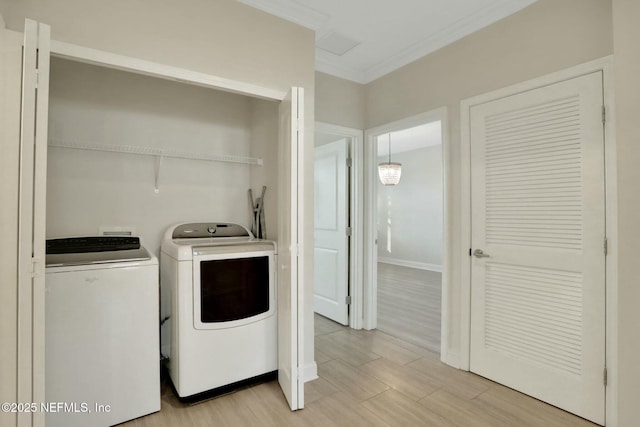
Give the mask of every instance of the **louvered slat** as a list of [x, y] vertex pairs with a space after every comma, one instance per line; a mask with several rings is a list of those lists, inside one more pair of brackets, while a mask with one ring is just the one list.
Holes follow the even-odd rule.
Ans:
[[581, 374], [582, 336], [582, 305], [581, 274], [563, 271], [556, 271], [538, 268], [521, 268], [503, 264], [487, 263], [485, 306], [486, 313], [485, 334], [485, 346], [523, 358], [548, 365], [572, 374]]
[[580, 250], [582, 246], [582, 206], [581, 201], [582, 155], [579, 137], [580, 133], [579, 98], [574, 96], [484, 118], [485, 119], [486, 141], [485, 159], [487, 242], [520, 246], [542, 247]]

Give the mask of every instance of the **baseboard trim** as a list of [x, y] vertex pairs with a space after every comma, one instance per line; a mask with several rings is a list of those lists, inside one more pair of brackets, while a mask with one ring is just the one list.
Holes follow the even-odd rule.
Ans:
[[305, 382], [311, 381], [319, 378], [317, 372], [317, 365], [315, 361], [313, 361], [315, 362], [307, 363], [300, 368], [300, 371], [301, 379]]
[[441, 362], [455, 368], [460, 369], [461, 369], [460, 359], [459, 355], [455, 352], [447, 351], [446, 349], [442, 348], [441, 353]]
[[378, 257], [378, 262], [400, 266], [419, 269], [424, 270], [438, 272], [442, 272], [442, 265], [438, 265], [413, 261], [405, 260], [394, 258], [382, 257]]

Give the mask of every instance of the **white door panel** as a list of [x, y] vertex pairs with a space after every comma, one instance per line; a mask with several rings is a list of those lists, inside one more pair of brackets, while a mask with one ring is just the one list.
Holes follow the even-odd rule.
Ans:
[[471, 107], [472, 250], [481, 249], [487, 257], [472, 257], [471, 370], [475, 372], [598, 423], [604, 423], [605, 388], [603, 384], [603, 370], [605, 365], [605, 259], [603, 244], [605, 235], [604, 150], [602, 115], [603, 92], [600, 72]]
[[347, 163], [348, 143], [346, 139], [342, 139], [315, 148], [314, 177], [314, 307], [315, 312], [344, 325], [348, 325], [348, 306], [346, 300], [348, 293], [348, 238], [347, 234], [348, 218], [348, 194]]
[[[45, 402], [44, 376], [45, 318], [44, 303], [45, 297], [44, 278], [47, 145], [50, 26], [27, 19], [25, 23], [22, 72], [22, 94], [21, 117], [18, 246], [18, 363], [18, 402]], [[18, 413], [18, 425], [40, 425], [44, 423], [44, 414], [38, 411], [32, 413]]]
[[279, 179], [278, 190], [279, 204], [278, 227], [278, 296], [278, 380], [292, 411], [304, 407], [304, 385], [298, 373], [303, 348], [301, 319], [302, 312], [301, 305], [303, 301], [299, 278], [299, 206], [300, 202], [298, 180], [299, 158], [302, 145], [302, 121], [303, 89], [293, 87], [279, 107]]

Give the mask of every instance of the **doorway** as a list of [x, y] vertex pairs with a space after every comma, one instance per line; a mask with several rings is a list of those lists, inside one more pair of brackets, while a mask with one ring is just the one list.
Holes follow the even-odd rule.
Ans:
[[[445, 328], [448, 281], [447, 267], [447, 160], [448, 156], [446, 110], [439, 109], [366, 131], [367, 199], [365, 249], [365, 310], [366, 328], [379, 330], [440, 354]], [[384, 185], [379, 177], [379, 164], [390, 163], [401, 163], [401, 176], [397, 185]]]
[[376, 138], [378, 162], [383, 167], [391, 162], [401, 164], [401, 180], [396, 184], [384, 184], [379, 179], [377, 183], [377, 222], [378, 234], [377, 257], [378, 288], [377, 295], [377, 329], [388, 334], [436, 352], [440, 351], [441, 318], [442, 234], [442, 153], [441, 122], [440, 120], [381, 135]]
[[358, 329], [362, 327], [362, 245], [357, 243], [361, 239], [362, 215], [362, 181], [361, 174], [362, 131], [324, 123], [316, 123], [314, 141], [314, 312], [338, 323]]

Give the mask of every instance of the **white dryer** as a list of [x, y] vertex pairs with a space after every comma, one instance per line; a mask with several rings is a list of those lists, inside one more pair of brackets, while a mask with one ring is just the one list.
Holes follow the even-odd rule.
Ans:
[[171, 379], [180, 398], [196, 398], [202, 393], [213, 393], [237, 384], [272, 375], [277, 369], [276, 260], [276, 246], [274, 242], [255, 239], [245, 227], [228, 223], [188, 223], [171, 227], [167, 231], [161, 247], [161, 347]]

